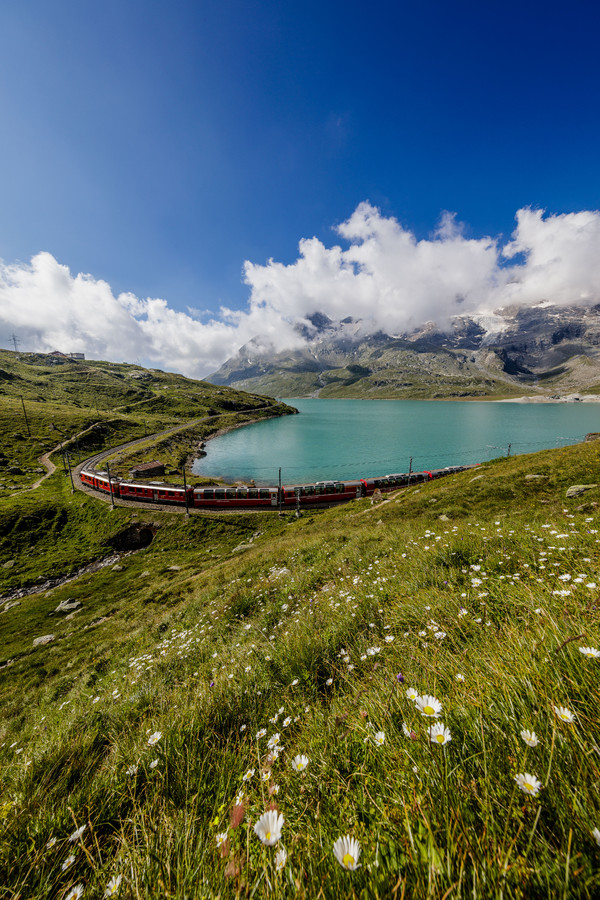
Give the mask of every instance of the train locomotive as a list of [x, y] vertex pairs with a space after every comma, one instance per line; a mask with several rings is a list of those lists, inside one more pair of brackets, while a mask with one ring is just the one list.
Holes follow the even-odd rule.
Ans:
[[184, 487], [155, 482], [138, 483], [114, 477], [105, 472], [98, 472], [82, 468], [79, 474], [82, 483], [95, 490], [126, 500], [208, 509], [280, 508], [285, 509], [326, 506], [355, 499], [372, 496], [376, 490], [388, 491], [427, 481], [465, 470], [469, 466], [450, 466], [445, 468], [426, 471], [386, 475], [381, 477], [342, 481], [322, 481], [311, 484], [295, 484], [272, 487], [260, 487], [241, 485], [228, 485], [208, 487]]

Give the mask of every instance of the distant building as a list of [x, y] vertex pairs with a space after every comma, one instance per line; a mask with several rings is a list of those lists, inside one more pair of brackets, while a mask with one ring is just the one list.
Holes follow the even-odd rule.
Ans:
[[56, 350], [47, 354], [47, 355], [61, 358], [70, 359], [85, 360], [85, 354], [72, 352], [73, 353], [64, 353], [58, 350]]
[[131, 478], [140, 477], [150, 477], [160, 475], [164, 475], [165, 471], [165, 466], [159, 461], [154, 461], [145, 463], [134, 466], [130, 471]]

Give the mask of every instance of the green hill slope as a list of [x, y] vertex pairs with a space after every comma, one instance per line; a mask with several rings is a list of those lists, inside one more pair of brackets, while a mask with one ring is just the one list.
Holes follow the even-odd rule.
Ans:
[[[0, 862], [5, 896], [64, 898], [80, 885], [84, 896], [100, 897], [113, 888], [121, 897], [519, 897], [597, 897], [600, 890], [600, 829], [599, 665], [591, 649], [600, 645], [599, 444], [591, 444], [496, 461], [453, 477], [393, 494], [377, 507], [364, 500], [298, 519], [259, 514], [185, 516], [143, 509], [97, 517], [95, 531], [116, 532], [109, 519], [153, 531], [151, 544], [103, 568], [2, 609]], [[92, 512], [81, 512], [72, 526], [84, 536], [93, 532]], [[336, 859], [334, 842], [348, 834], [362, 849], [348, 845]], [[594, 485], [570, 500], [565, 491], [573, 484]], [[265, 826], [254, 827], [269, 808], [280, 813]], [[28, 526], [42, 544], [44, 528]], [[96, 511], [100, 502], [84, 497], [86, 507]]]

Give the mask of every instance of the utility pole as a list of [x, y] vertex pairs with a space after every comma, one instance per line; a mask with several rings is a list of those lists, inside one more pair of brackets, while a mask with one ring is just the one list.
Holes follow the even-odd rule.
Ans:
[[114, 510], [115, 503], [114, 505], [114, 497], [112, 487], [112, 482], [111, 478], [109, 465], [107, 461], [106, 468], [107, 466], [107, 471], [109, 483], [109, 488], [111, 500], [111, 505]]
[[508, 444], [507, 457], [510, 457], [511, 453], [511, 443]]
[[412, 465], [413, 459], [414, 458], [410, 457], [409, 468], [408, 478], [408, 482], [407, 486], [410, 486], [410, 482], [412, 471]]
[[280, 466], [279, 468], [279, 485], [278, 489], [279, 507], [279, 515], [282, 516], [282, 477], [281, 475], [282, 471]]
[[185, 463], [182, 469], [183, 474], [184, 490], [186, 509], [186, 517], [190, 518], [189, 517], [190, 513], [189, 512], [189, 507], [187, 487], [186, 480], [185, 467]]
[[18, 338], [14, 332], [13, 332], [10, 337], [10, 341], [13, 343], [15, 352], [18, 352], [18, 346], [21, 342]]
[[31, 439], [31, 433], [29, 424], [25, 408], [24, 400], [22, 395], [20, 395], [20, 397], [22, 404], [25, 421], [27, 427], [28, 433], [28, 435]]
[[72, 473], [70, 463], [69, 454], [67, 449], [65, 449], [65, 455], [67, 463], [68, 471], [70, 478], [71, 483], [72, 495], [74, 492], [74, 486]]
[[300, 518], [300, 494], [301, 488], [297, 486], [296, 491], [296, 518]]

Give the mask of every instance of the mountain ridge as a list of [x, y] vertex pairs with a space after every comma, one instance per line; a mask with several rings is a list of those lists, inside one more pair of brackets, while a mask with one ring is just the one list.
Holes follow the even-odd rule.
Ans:
[[524, 390], [542, 398], [577, 392], [600, 393], [600, 305], [585, 308], [575, 305], [557, 308], [542, 301], [533, 307], [509, 307], [491, 312], [454, 317], [446, 331], [431, 321], [408, 333], [393, 335], [378, 331], [368, 335], [366, 324], [349, 316], [336, 323], [318, 311], [303, 319], [297, 327], [299, 346], [288, 349], [267, 348], [259, 338], [250, 341], [206, 379], [211, 383], [274, 396], [299, 397], [375, 397], [384, 398], [479, 399], [521, 396]]

